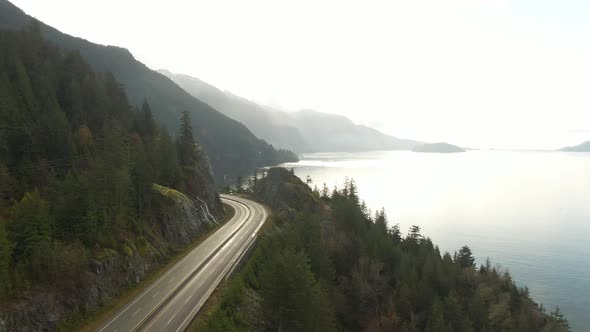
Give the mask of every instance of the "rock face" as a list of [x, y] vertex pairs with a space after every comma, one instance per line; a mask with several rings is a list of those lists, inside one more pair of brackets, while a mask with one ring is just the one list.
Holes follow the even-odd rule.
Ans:
[[192, 199], [179, 191], [154, 184], [154, 195], [152, 217], [148, 222], [146, 239], [125, 243], [120, 250], [106, 249], [102, 248], [95, 251], [90, 259], [83, 283], [65, 287], [53, 285], [45, 285], [30, 289], [18, 299], [0, 306], [0, 332], [17, 331], [52, 331], [63, 327], [63, 321], [94, 312], [110, 302], [129, 287], [145, 279], [147, 274], [162, 266], [166, 262], [166, 258], [188, 244], [211, 225], [217, 222], [216, 218], [222, 210], [218, 195], [213, 186], [203, 186], [197, 191], [199, 195]]
[[0, 331], [52, 331], [57, 329], [63, 321], [76, 315], [95, 311], [118, 295], [121, 291], [129, 286], [137, 283], [145, 278], [146, 274], [156, 267], [160, 266], [158, 252], [150, 252], [144, 256], [137, 254], [128, 256], [112, 251], [99, 259], [93, 259], [90, 264], [90, 271], [86, 272], [86, 278], [84, 285], [76, 285], [75, 289], [61, 290], [53, 288], [40, 287], [29, 290], [20, 299], [9, 304], [0, 311]]
[[438, 143], [425, 144], [418, 146], [411, 150], [414, 152], [437, 153], [450, 153], [465, 152], [466, 150], [460, 147], [446, 143], [442, 142]]
[[186, 185], [186, 190], [184, 190], [190, 197], [201, 205], [208, 209], [209, 213], [216, 217], [223, 215], [223, 206], [216, 188], [214, 177], [210, 160], [203, 149], [197, 144], [198, 149], [201, 157], [201, 161], [189, 170], [185, 169], [185, 174], [187, 174]]
[[[217, 219], [212, 215], [204, 201], [192, 200], [182, 193], [173, 189], [164, 187], [158, 185], [154, 185], [154, 192], [159, 196], [157, 200], [158, 204], [157, 215], [156, 220], [160, 226], [161, 233], [167, 243], [174, 243], [183, 246], [188, 244], [203, 230], [203, 224], [211, 226], [217, 223]], [[196, 220], [200, 220], [197, 224]]]

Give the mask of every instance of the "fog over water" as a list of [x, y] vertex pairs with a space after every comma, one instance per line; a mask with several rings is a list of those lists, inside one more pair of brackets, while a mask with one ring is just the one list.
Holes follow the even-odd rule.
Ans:
[[386, 209], [390, 225], [398, 223], [405, 234], [411, 225], [422, 226], [423, 234], [432, 238], [442, 251], [454, 251], [467, 243], [480, 263], [488, 257], [509, 270], [519, 285], [528, 285], [534, 299], [551, 310], [557, 304], [564, 311], [575, 331], [583, 331], [590, 323], [590, 248], [590, 153], [491, 151], [474, 151], [452, 154], [416, 153], [405, 151], [306, 154], [299, 163], [284, 165], [294, 168], [295, 174], [304, 179], [309, 175], [313, 181], [312, 185], [321, 189], [324, 182], [331, 188], [342, 185], [346, 176], [355, 179], [361, 197], [373, 211], [382, 207]]

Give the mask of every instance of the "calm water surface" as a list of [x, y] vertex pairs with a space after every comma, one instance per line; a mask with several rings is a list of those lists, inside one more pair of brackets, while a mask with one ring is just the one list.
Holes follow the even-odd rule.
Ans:
[[304, 179], [309, 175], [320, 190], [325, 182], [331, 188], [342, 185], [346, 176], [355, 179], [361, 197], [373, 211], [385, 207], [391, 224], [398, 223], [405, 233], [411, 225], [421, 225], [424, 235], [431, 237], [441, 250], [451, 252], [468, 243], [480, 263], [488, 257], [509, 270], [519, 285], [528, 285], [533, 299], [551, 309], [558, 305], [567, 314], [574, 331], [590, 331], [590, 153], [478, 151], [455, 154], [416, 153], [405, 151], [306, 154], [300, 162], [284, 165], [294, 168], [295, 174]]

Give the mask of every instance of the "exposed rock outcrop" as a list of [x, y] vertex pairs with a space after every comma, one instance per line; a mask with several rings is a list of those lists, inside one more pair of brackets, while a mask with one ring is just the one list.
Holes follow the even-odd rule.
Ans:
[[[154, 185], [154, 191], [158, 197], [157, 201], [158, 205], [155, 221], [159, 224], [162, 235], [167, 242], [183, 246], [189, 243], [200, 233], [203, 228], [203, 224], [210, 226], [217, 224], [217, 220], [210, 212], [205, 201], [199, 198], [195, 200], [191, 200], [184, 194], [176, 190], [158, 185]], [[195, 220], [201, 221], [196, 224]]]

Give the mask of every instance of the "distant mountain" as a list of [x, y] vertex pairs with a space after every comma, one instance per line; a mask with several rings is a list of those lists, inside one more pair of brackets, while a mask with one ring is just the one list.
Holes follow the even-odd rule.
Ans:
[[561, 149], [562, 151], [581, 152], [590, 152], [590, 140], [588, 141], [586, 141], [578, 145], [567, 147], [565, 147]]
[[275, 146], [292, 150], [298, 152], [355, 151], [380, 150], [408, 150], [424, 142], [401, 139], [384, 134], [374, 129], [361, 125], [354, 124], [351, 120], [346, 117], [309, 110], [303, 110], [295, 112], [285, 112], [260, 105], [231, 93], [222, 91], [215, 87], [194, 77], [182, 74], [175, 74], [165, 70], [158, 71], [167, 76], [193, 96], [207, 103], [224, 114], [245, 124], [255, 135], [266, 140]]
[[194, 97], [207, 103], [227, 116], [241, 122], [249, 128], [256, 136], [264, 139], [275, 146], [300, 151], [305, 145], [305, 141], [296, 127], [287, 124], [285, 117], [287, 113], [279, 112], [272, 114], [267, 110], [255, 103], [235, 95], [223, 91], [209, 84], [191, 76], [180, 74], [174, 74], [166, 70], [157, 70], [162, 74], [168, 77], [177, 84]]
[[[78, 50], [95, 71], [112, 73], [118, 81], [122, 83], [132, 104], [139, 105], [146, 99], [152, 107], [155, 118], [173, 132], [177, 131], [181, 110], [188, 110], [192, 117], [195, 136], [210, 158], [217, 180], [221, 179], [226, 175], [250, 174], [255, 167], [296, 160], [296, 156], [288, 151], [278, 151], [264, 141], [256, 137], [241, 123], [220, 113], [209, 105], [192, 96], [166, 77], [150, 69], [135, 59], [129, 51], [118, 47], [98, 45], [83, 39], [70, 36], [40, 22], [40, 29], [44, 37], [61, 48]], [[31, 24], [33, 19], [8, 1], [0, 0], [0, 29], [8, 29], [19, 30]]]
[[438, 153], [450, 153], [465, 152], [466, 150], [460, 147], [446, 143], [442, 142], [438, 143], [425, 144], [416, 147], [411, 151], [415, 152]]

